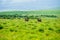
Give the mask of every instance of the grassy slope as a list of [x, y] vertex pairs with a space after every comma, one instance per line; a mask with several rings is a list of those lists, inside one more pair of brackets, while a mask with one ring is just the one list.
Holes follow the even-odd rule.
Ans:
[[42, 22], [39, 22], [35, 19], [31, 19], [27, 22], [23, 19], [0, 19], [0, 27], [3, 27], [3, 29], [0, 29], [0, 40], [60, 40], [60, 19], [42, 19]]
[[55, 15], [59, 17], [60, 19], [60, 10], [42, 10], [38, 11], [10, 11], [0, 12], [0, 15], [17, 15], [15, 14], [20, 15], [28, 15], [26, 16], [35, 15]]
[[4, 14], [2, 15], [8, 15], [13, 14], [11, 15], [18, 14], [60, 14], [60, 10], [41, 10], [39, 11], [10, 11], [0, 12], [0, 15]]
[[[0, 19], [0, 28], [3, 27], [2, 29], [0, 29], [0, 40], [60, 40], [60, 19], [59, 18], [60, 18], [60, 16], [59, 16], [59, 18], [55, 18], [55, 19], [42, 18], [42, 22], [38, 22], [37, 19], [31, 19], [27, 22], [22, 18], [22, 19]], [[27, 12], [28, 15], [29, 13], [34, 14], [34, 13], [37, 13], [40, 14], [41, 13], [41, 14], [54, 14], [54, 15], [60, 15], [59, 11], [41, 11], [41, 12], [39, 11], [36, 12], [35, 10], [34, 12]], [[15, 12], [2, 12], [2, 14], [5, 14], [6, 15], [6, 14], [10, 14], [11, 13], [12, 14], [18, 13], [19, 15], [20, 13], [25, 14], [26, 12], [20, 12], [20, 11], [18, 11], [17, 12], [15, 11]], [[1, 15], [1, 12], [0, 15]], [[43, 12], [43, 13], [42, 12]], [[47, 13], [46, 13], [47, 12]]]

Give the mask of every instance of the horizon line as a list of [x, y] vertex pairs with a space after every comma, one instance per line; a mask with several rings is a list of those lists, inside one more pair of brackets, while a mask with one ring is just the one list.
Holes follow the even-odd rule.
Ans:
[[60, 9], [42, 9], [40, 10], [0, 10], [0, 12], [4, 12], [11, 11], [36, 11], [47, 10], [60, 10]]

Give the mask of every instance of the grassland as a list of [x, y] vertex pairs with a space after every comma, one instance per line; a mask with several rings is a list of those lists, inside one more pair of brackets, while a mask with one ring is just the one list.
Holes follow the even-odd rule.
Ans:
[[[7, 17], [6, 18], [4, 18], [5, 16], [1, 18], [0, 18], [0, 40], [60, 40], [60, 16], [59, 15], [60, 15], [60, 12], [59, 11], [42, 11], [42, 12], [41, 11], [37, 12], [35, 11], [34, 13], [33, 12], [29, 12], [29, 13], [28, 12], [23, 12], [23, 13], [20, 12], [17, 12], [17, 13], [14, 12], [8, 12], [5, 14], [5, 12], [1, 12], [0, 15], [4, 15], [4, 14], [7, 15]], [[8, 15], [14, 15], [17, 14], [18, 15], [18, 14], [24, 14], [24, 15], [21, 15], [25, 17], [19, 18], [17, 16], [16, 17], [14, 17], [14, 19], [8, 18], [7, 17], [9, 17]], [[37, 15], [38, 17], [36, 18], [36, 14], [38, 13], [39, 15]], [[33, 14], [33, 16], [28, 16]], [[28, 18], [26, 19], [26, 17], [25, 16], [27, 16]], [[50, 16], [50, 15], [54, 15], [54, 16]], [[25, 13], [28, 13], [28, 14], [25, 14]], [[43, 16], [40, 16], [40, 15], [43, 15]], [[46, 15], [48, 15], [47, 17]], [[29, 14], [32, 13], [32, 14]], [[26, 15], [24, 16], [24, 15]], [[43, 12], [43, 13], [42, 13]], [[45, 13], [46, 12], [46, 13]], [[45, 15], [45, 16], [44, 16]], [[55, 17], [56, 16], [56, 17]], [[32, 18], [31, 18], [32, 17]]]

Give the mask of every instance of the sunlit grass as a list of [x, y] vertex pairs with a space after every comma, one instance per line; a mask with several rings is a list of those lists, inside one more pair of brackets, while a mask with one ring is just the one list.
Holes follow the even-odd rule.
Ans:
[[[0, 19], [0, 36], [0, 40], [60, 40], [60, 19], [52, 19], [46, 18], [40, 19], [43, 21], [40, 22], [36, 20], [38, 19], [29, 19], [29, 21], [24, 21], [26, 20], [22, 18], [20, 19]], [[1, 29], [2, 26], [4, 28]]]

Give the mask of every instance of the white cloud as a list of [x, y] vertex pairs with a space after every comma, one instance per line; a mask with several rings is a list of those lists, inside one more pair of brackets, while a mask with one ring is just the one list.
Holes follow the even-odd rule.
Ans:
[[16, 3], [28, 2], [37, 1], [35, 0], [1, 0], [1, 4], [5, 4]]
[[8, 4], [12, 1], [10, 0], [1, 0], [1, 1], [2, 6], [4, 4]]
[[0, 5], [2, 5], [4, 7], [14, 6], [14, 7], [22, 4], [31, 2], [35, 2], [37, 0], [2, 0], [0, 1]]
[[15, 3], [18, 2], [26, 2], [37, 1], [35, 0], [13, 0], [11, 1]]

